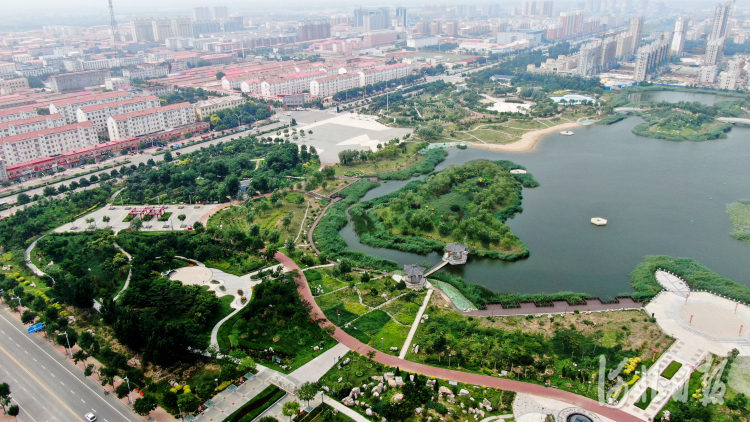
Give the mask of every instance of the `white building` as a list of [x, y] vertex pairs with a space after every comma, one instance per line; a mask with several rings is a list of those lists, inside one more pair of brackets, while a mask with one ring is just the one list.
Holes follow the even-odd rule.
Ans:
[[123, 76], [130, 79], [144, 79], [157, 78], [163, 76], [167, 76], [169, 73], [169, 67], [165, 65], [162, 66], [158, 65], [144, 65], [146, 64], [138, 66], [136, 69], [129, 69], [127, 68], [122, 70]]
[[55, 102], [49, 104], [49, 109], [51, 114], [60, 113], [65, 119], [68, 124], [77, 123], [77, 112], [78, 108], [99, 104], [109, 103], [126, 100], [132, 97], [129, 93], [121, 92], [111, 92], [98, 95], [88, 95], [75, 98], [69, 98], [61, 100], [55, 100]]
[[161, 107], [159, 97], [153, 96], [136, 97], [126, 100], [117, 102], [94, 105], [78, 108], [76, 114], [78, 122], [91, 121], [96, 128], [98, 133], [106, 133], [108, 129], [107, 124], [109, 116], [124, 114]]
[[728, 71], [722, 71], [719, 76], [718, 88], [725, 90], [736, 90], [738, 83], [738, 77], [736, 73]]
[[0, 160], [0, 181], [6, 181], [8, 180], [8, 176], [6, 166], [5, 159], [4, 161], [1, 157]]
[[195, 122], [195, 113], [191, 103], [185, 102], [162, 107], [124, 114], [112, 116], [108, 118], [108, 127], [109, 137], [111, 141], [118, 140], [123, 138], [134, 137], [160, 132], [191, 124]]
[[679, 16], [675, 23], [670, 50], [670, 55], [676, 55], [681, 56], [684, 50], [684, 46], [685, 42], [687, 29], [689, 24], [690, 18], [688, 17]]
[[383, 81], [400, 78], [408, 76], [410, 69], [409, 65], [405, 63], [400, 63], [396, 64], [383, 66], [358, 72], [360, 76], [360, 86], [364, 87], [365, 86], [374, 84]]
[[326, 71], [314, 71], [312, 72], [296, 72], [269, 78], [261, 82], [261, 94], [265, 96], [274, 97], [280, 95], [285, 95], [301, 93], [302, 91], [310, 89], [310, 82], [315, 79], [322, 77], [326, 75]]
[[356, 73], [345, 73], [347, 74], [335, 75], [317, 79], [310, 82], [310, 91], [311, 95], [324, 98], [332, 96], [340, 91], [344, 91], [350, 89], [360, 87], [360, 74]]
[[720, 38], [710, 39], [706, 42], [704, 65], [715, 65], [720, 63], [723, 57], [723, 52], [725, 44], [726, 38], [724, 37], [718, 37]]
[[8, 122], [10, 121], [21, 120], [36, 116], [38, 115], [36, 108], [29, 106], [21, 107], [3, 110], [0, 110], [0, 123]]
[[11, 121], [3, 123], [0, 123], [0, 138], [28, 133], [48, 129], [57, 128], [66, 124], [65, 119], [59, 114], [53, 114], [51, 115], [35, 116], [27, 119]]
[[238, 95], [236, 96], [231, 96], [217, 97], [195, 103], [193, 106], [195, 110], [196, 119], [201, 121], [217, 111], [238, 107], [246, 103], [248, 101], [243, 97]]
[[717, 66], [713, 65], [709, 66], [703, 66], [700, 70], [700, 74], [699, 78], [701, 83], [713, 83], [716, 81], [717, 73]]
[[261, 88], [262, 80], [260, 79], [250, 79], [244, 81], [240, 84], [240, 88], [243, 93], [258, 93], [258, 94], [262, 92], [262, 86]]
[[84, 122], [12, 136], [0, 140], [5, 160], [7, 165], [12, 165], [37, 159], [61, 154], [70, 151], [97, 145], [98, 141], [96, 130], [91, 122]]
[[411, 48], [423, 48], [429, 46], [438, 45], [439, 41], [438, 37], [434, 36], [428, 37], [413, 37], [407, 38], [407, 46]]

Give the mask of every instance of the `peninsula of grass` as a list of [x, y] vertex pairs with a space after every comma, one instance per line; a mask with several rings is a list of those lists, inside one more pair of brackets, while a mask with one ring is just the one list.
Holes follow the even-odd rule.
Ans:
[[626, 114], [621, 113], [617, 113], [615, 114], [607, 117], [598, 121], [597, 124], [604, 125], [610, 125], [618, 122], [628, 117]]
[[699, 111], [694, 113], [690, 111], [673, 109], [654, 109], [640, 112], [640, 116], [644, 118], [645, 122], [635, 126], [632, 130], [636, 135], [673, 141], [702, 141], [714, 139], [725, 138], [732, 128], [732, 124], [717, 122], [712, 115]]
[[750, 303], [750, 288], [717, 274], [694, 259], [686, 258], [675, 258], [668, 256], [647, 256], [630, 275], [631, 284], [636, 291], [632, 296], [637, 300], [649, 300], [664, 289], [655, 278], [655, 272], [659, 269], [670, 271], [685, 280], [691, 290], [704, 290], [744, 303]]
[[511, 233], [505, 221], [521, 210], [521, 186], [538, 186], [536, 180], [529, 174], [512, 175], [509, 170], [522, 167], [509, 162], [476, 160], [463, 165], [450, 167], [422, 181], [412, 181], [396, 192], [353, 206], [349, 211], [362, 243], [375, 247], [423, 254], [433, 251], [442, 251], [446, 243], [457, 242], [468, 245], [471, 253], [510, 261], [528, 257], [529, 251], [520, 239]]
[[637, 401], [634, 405], [640, 409], [645, 410], [651, 403], [658, 393], [659, 392], [648, 386], [646, 390], [643, 394]]
[[681, 363], [676, 361], [672, 361], [665, 369], [660, 375], [666, 379], [672, 379], [677, 372], [682, 366], [682, 364]]
[[727, 213], [729, 215], [733, 225], [733, 231], [732, 236], [739, 240], [741, 240], [750, 244], [750, 201], [746, 200], [742, 200], [727, 206]]

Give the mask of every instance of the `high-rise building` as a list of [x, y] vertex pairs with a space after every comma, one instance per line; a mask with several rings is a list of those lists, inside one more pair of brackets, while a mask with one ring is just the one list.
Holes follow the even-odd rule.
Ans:
[[617, 42], [614, 36], [603, 39], [601, 49], [601, 72], [605, 72], [616, 67], [617, 65], [616, 54]]
[[670, 50], [670, 55], [676, 55], [681, 56], [683, 52], [688, 25], [690, 20], [689, 16], [685, 17], [681, 16], [676, 19]]
[[198, 37], [203, 34], [217, 33], [221, 32], [221, 27], [220, 22], [214, 21], [197, 21], [192, 23], [193, 36]]
[[398, 25], [396, 26], [403, 27], [407, 27], [407, 9], [404, 7], [397, 7], [396, 9], [396, 13]]
[[522, 8], [522, 12], [523, 16], [531, 16], [536, 15], [536, 1], [530, 0], [524, 0]]
[[169, 38], [174, 36], [172, 32], [172, 20], [166, 18], [162, 19], [155, 19], [152, 21], [153, 39], [155, 41], [162, 42]]
[[207, 7], [197, 7], [193, 9], [193, 20], [198, 21], [206, 21], [211, 20], [211, 16], [210, 9]]
[[193, 38], [192, 23], [190, 17], [183, 17], [181, 18], [175, 18], [171, 19], [171, 30], [174, 37], [189, 38]]
[[653, 69], [668, 58], [670, 45], [669, 40], [663, 37], [661, 39], [653, 42], [638, 49], [636, 56], [636, 62], [634, 72], [634, 81], [644, 81], [649, 71]]
[[552, 1], [546, 0], [548, 1], [542, 1], [541, 4], [541, 13], [539, 13], [543, 16], [552, 16], [553, 14], [553, 1]]
[[150, 41], [154, 41], [154, 36], [153, 25], [154, 19], [146, 18], [138, 18], [130, 22], [132, 36], [134, 41], [139, 42]]
[[717, 4], [713, 21], [711, 33], [709, 36], [709, 39], [714, 39], [726, 36], [729, 25], [728, 26], [732, 3], [731, 2], [727, 2], [723, 4]]
[[429, 35], [430, 35], [430, 21], [418, 21], [416, 25], [416, 32], [422, 35], [422, 36]]
[[725, 37], [721, 37], [717, 38], [714, 38], [707, 40], [704, 61], [704, 65], [716, 65], [722, 61], [723, 57], [723, 52], [726, 39]]
[[601, 65], [601, 55], [602, 47], [600, 42], [592, 42], [584, 45], [580, 48], [579, 55], [579, 61], [576, 73], [582, 76], [593, 76], [600, 73]]
[[225, 6], [216, 6], [212, 8], [213, 20], [215, 20], [224, 21], [229, 19], [229, 15], [228, 8]]
[[632, 51], [637, 51], [640, 46], [643, 33], [644, 24], [645, 20], [645, 15], [639, 15], [631, 18], [630, 24], [629, 31], [633, 36], [633, 44]]
[[490, 3], [488, 4], [483, 5], [483, 14], [488, 17], [492, 18], [500, 16], [501, 12], [500, 4]]
[[601, 11], [601, 0], [587, 0], [585, 8], [586, 12], [593, 13], [600, 13]]
[[299, 23], [298, 28], [299, 33], [298, 37], [298, 41], [302, 42], [304, 41], [324, 39], [330, 37], [330, 23], [325, 20], [307, 20]]
[[451, 20], [446, 22], [445, 21], [444, 30], [445, 34], [449, 36], [457, 36], [458, 34], [458, 22], [455, 20]]
[[566, 38], [578, 35], [581, 31], [583, 26], [584, 14], [583, 10], [569, 10], [561, 13], [560, 15], [561, 35], [557, 38]]
[[640, 12], [645, 14], [647, 12], [648, 6], [648, 0], [640, 0], [639, 2], [639, 6]]
[[390, 15], [390, 11], [389, 7], [382, 7], [378, 9], [380, 15], [381, 23], [382, 27], [377, 29], [387, 29], [390, 27], [391, 21]]

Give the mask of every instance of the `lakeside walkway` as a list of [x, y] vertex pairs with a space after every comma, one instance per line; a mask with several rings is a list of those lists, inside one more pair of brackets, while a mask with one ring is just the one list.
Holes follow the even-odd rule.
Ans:
[[[640, 418], [618, 409], [603, 405], [594, 400], [568, 392], [533, 384], [518, 381], [433, 367], [401, 359], [384, 353], [362, 343], [334, 325], [330, 321], [324, 320], [323, 326], [333, 325], [335, 329], [333, 337], [351, 349], [361, 354], [366, 354], [371, 351], [375, 352], [374, 360], [389, 366], [399, 367], [403, 370], [428, 376], [476, 385], [491, 387], [558, 400], [590, 411], [620, 422], [642, 422]], [[313, 318], [325, 318], [323, 313], [315, 301], [303, 272], [299, 270], [300, 277], [294, 278], [298, 285], [302, 299], [310, 303], [311, 307], [310, 313]], [[290, 269], [300, 269], [295, 262], [283, 254], [278, 253], [274, 257]]]

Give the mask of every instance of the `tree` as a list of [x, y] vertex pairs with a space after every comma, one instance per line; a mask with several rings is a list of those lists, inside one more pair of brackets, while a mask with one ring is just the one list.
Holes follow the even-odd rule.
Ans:
[[20, 410], [19, 406], [14, 404], [9, 407], [7, 412], [9, 416], [14, 417], [14, 418], [18, 416], [20, 412]]
[[300, 409], [300, 405], [298, 402], [294, 401], [290, 401], [283, 404], [282, 411], [282, 415], [290, 417], [290, 422], [292, 417], [298, 413]]
[[237, 176], [233, 174], [226, 179], [225, 185], [227, 191], [231, 197], [237, 197], [240, 189], [240, 182]]
[[216, 76], [216, 80], [221, 80], [226, 74], [224, 72], [220, 71], [218, 71], [215, 76]]
[[47, 197], [52, 196], [56, 194], [56, 190], [54, 187], [50, 186], [46, 186], [43, 190], [43, 196]]
[[9, 385], [6, 383], [0, 383], [0, 405], [2, 405], [4, 413], [6, 410], [5, 406], [9, 404], [11, 396], [11, 391]]
[[123, 382], [117, 386], [115, 390], [115, 392], [118, 398], [121, 399], [127, 396], [130, 391], [128, 383], [124, 382]]
[[193, 229], [199, 234], [204, 232], [205, 230], [205, 228], [201, 222], [197, 221], [193, 224]]
[[22, 193], [17, 196], [17, 203], [20, 205], [28, 204], [31, 200], [30, 196], [24, 193]]
[[298, 388], [298, 396], [301, 400], [305, 400], [309, 406], [310, 400], [314, 399], [316, 395], [320, 390], [320, 389], [316, 383], [307, 382], [303, 384]]
[[90, 225], [95, 223], [95, 219], [93, 218], [86, 218], [85, 220], [86, 224]]
[[284, 247], [289, 255], [293, 255], [295, 251], [295, 239], [291, 236], [286, 239]]
[[181, 224], [181, 227], [184, 227], [184, 220], [186, 219], [186, 215], [184, 214], [180, 214], [176, 217], [180, 220]]
[[88, 356], [85, 351], [81, 350], [78, 350], [77, 352], [72, 355], [75, 364], [80, 363], [78, 362], [85, 361], [88, 357]]
[[134, 232], [139, 232], [143, 225], [143, 220], [140, 218], [136, 217], [130, 221], [129, 226], [130, 230]]
[[156, 409], [158, 404], [157, 398], [152, 393], [146, 393], [143, 397], [136, 400], [133, 405], [133, 410], [138, 414], [142, 416], [149, 416], [150, 412]]
[[112, 220], [111, 219], [110, 217], [105, 215], [105, 216], [102, 217], [102, 221], [105, 223], [105, 227], [107, 227], [108, 223]]
[[164, 160], [165, 162], [169, 162], [173, 161], [173, 158], [170, 152], [171, 151], [167, 151], [164, 155]]
[[190, 412], [194, 412], [198, 407], [200, 403], [198, 399], [191, 393], [184, 393], [179, 395], [177, 401], [178, 405], [183, 411]]
[[37, 314], [36, 313], [32, 311], [27, 309], [23, 313], [21, 317], [21, 320], [23, 324], [28, 324], [34, 321], [34, 320], [37, 316]]

